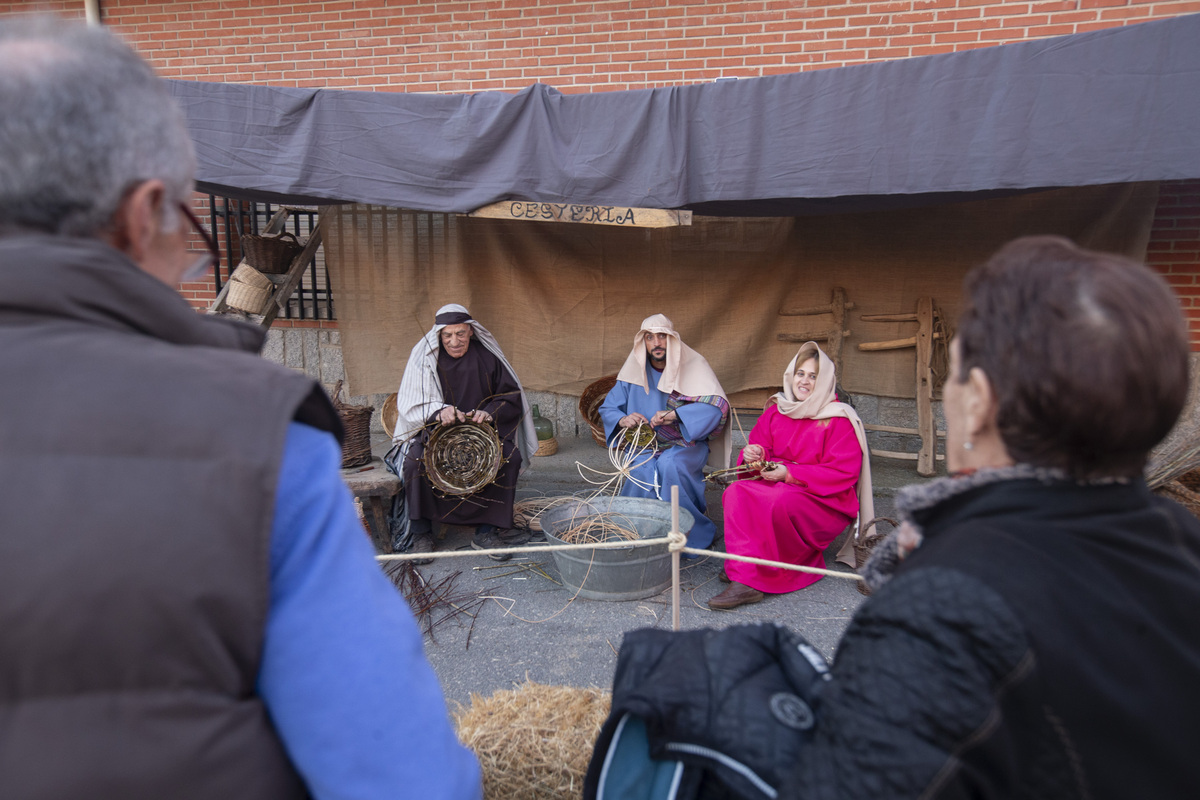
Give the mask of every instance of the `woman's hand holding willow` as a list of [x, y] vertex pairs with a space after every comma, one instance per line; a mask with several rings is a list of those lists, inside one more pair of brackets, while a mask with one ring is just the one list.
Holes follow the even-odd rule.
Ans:
[[770, 469], [761, 471], [760, 474], [765, 480], [772, 482], [786, 482], [789, 476], [789, 472], [786, 466], [780, 464]]
[[748, 464], [764, 460], [765, 458], [765, 450], [761, 445], [751, 444], [742, 449], [742, 455], [743, 463]]

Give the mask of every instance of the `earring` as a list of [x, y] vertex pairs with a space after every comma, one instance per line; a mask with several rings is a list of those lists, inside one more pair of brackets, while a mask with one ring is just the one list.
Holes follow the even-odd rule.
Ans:
[[963, 443], [963, 448], [968, 451], [973, 450], [974, 446], [972, 441], [968, 440]]

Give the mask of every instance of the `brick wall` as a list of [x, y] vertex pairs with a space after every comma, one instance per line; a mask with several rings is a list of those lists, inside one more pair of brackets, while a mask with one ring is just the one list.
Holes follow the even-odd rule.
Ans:
[[[1200, 0], [1072, 0], [1048, 2], [959, 0], [808, 0], [804, 2], [708, 2], [681, 0], [622, 0], [552, 3], [529, 0], [461, 0], [457, 2], [366, 0], [279, 3], [268, 0], [198, 0], [194, 2], [149, 3], [144, 0], [101, 0], [103, 21], [124, 36], [166, 77], [293, 86], [455, 93], [520, 89], [539, 81], [565, 92], [592, 92], [705, 82], [720, 77], [744, 78], [941, 53], [1136, 23], [1200, 11]], [[1200, 348], [1200, 250], [1200, 181], [1165, 185], [1151, 243], [1150, 260], [1178, 289], [1193, 322], [1193, 342]], [[0, 15], [39, 10], [82, 18], [83, 2], [0, 2]], [[190, 285], [184, 289], [193, 305], [205, 306], [212, 290]], [[331, 323], [296, 322], [312, 327]]]
[[[725, 76], [748, 77], [939, 53], [1111, 27], [1200, 11], [1198, 0], [1070, 0], [1066, 2], [943, 0], [701, 2], [684, 0], [619, 0], [553, 3], [528, 0], [462, 0], [455, 2], [360, 0], [279, 3], [268, 0], [202, 0], [195, 2], [148, 3], [143, 0], [100, 0], [104, 22], [128, 37], [167, 77], [288, 85], [455, 93], [488, 90], [517, 90], [539, 80], [564, 91], [586, 92], [702, 82]], [[42, 8], [82, 16], [82, 2], [0, 2], [0, 14]]]
[[1147, 262], [1162, 272], [1179, 296], [1189, 323], [1193, 351], [1200, 352], [1200, 181], [1162, 183], [1159, 202], [1148, 248]]

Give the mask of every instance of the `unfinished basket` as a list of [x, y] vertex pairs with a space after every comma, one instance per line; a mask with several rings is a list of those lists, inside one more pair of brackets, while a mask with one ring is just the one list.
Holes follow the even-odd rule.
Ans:
[[603, 423], [599, 414], [599, 409], [610, 391], [616, 383], [617, 378], [614, 374], [599, 379], [586, 387], [580, 398], [579, 409], [581, 415], [589, 425], [593, 438], [599, 446], [606, 447], [606, 443]]
[[232, 281], [241, 283], [258, 288], [270, 290], [272, 287], [272, 283], [270, 279], [247, 263], [243, 262], [236, 268], [231, 277]]
[[286, 273], [297, 255], [303, 250], [303, 246], [292, 233], [284, 232], [279, 234], [246, 234], [241, 237], [241, 246], [244, 258], [255, 269], [268, 274], [281, 274]]
[[[898, 527], [898, 523], [893, 519], [885, 517], [876, 517], [865, 524], [861, 529], [853, 546], [856, 564], [860, 570], [869, 558], [873, 550], [889, 534], [879, 531], [878, 522], [888, 522], [893, 528]], [[864, 581], [857, 581], [857, 589], [861, 594], [869, 596], [871, 591]], [[876, 530], [871, 533], [867, 532], [874, 526]]]
[[469, 421], [437, 426], [431, 434], [426, 445], [423, 458], [426, 475], [434, 488], [447, 495], [464, 496], [476, 493], [495, 480], [502, 462], [502, 449], [498, 434], [493, 425]]
[[224, 301], [229, 307], [249, 313], [260, 315], [270, 299], [271, 293], [269, 289], [262, 288], [238, 281], [231, 281], [228, 286], [228, 292]]
[[370, 421], [373, 410], [373, 406], [353, 406], [342, 403], [340, 396], [342, 381], [338, 380], [333, 396], [333, 404], [339, 415], [344, 429], [344, 438], [342, 446], [342, 457], [341, 468], [345, 469], [364, 465], [370, 462], [372, 457], [371, 446]]

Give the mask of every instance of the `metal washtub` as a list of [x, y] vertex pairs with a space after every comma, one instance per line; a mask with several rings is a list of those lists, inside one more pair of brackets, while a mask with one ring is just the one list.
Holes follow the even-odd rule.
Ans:
[[[660, 593], [671, 584], [671, 560], [665, 544], [660, 546], [560, 551], [552, 552], [561, 578], [568, 589], [584, 598], [613, 601], [642, 599]], [[667, 502], [646, 498], [604, 497], [586, 501], [571, 502], [554, 507], [541, 516], [541, 523], [549, 544], [567, 544], [559, 536], [596, 515], [609, 515], [614, 523], [635, 532], [643, 539], [664, 538], [671, 527], [671, 505]], [[682, 507], [679, 511], [679, 529], [686, 535], [694, 523], [693, 515]]]

